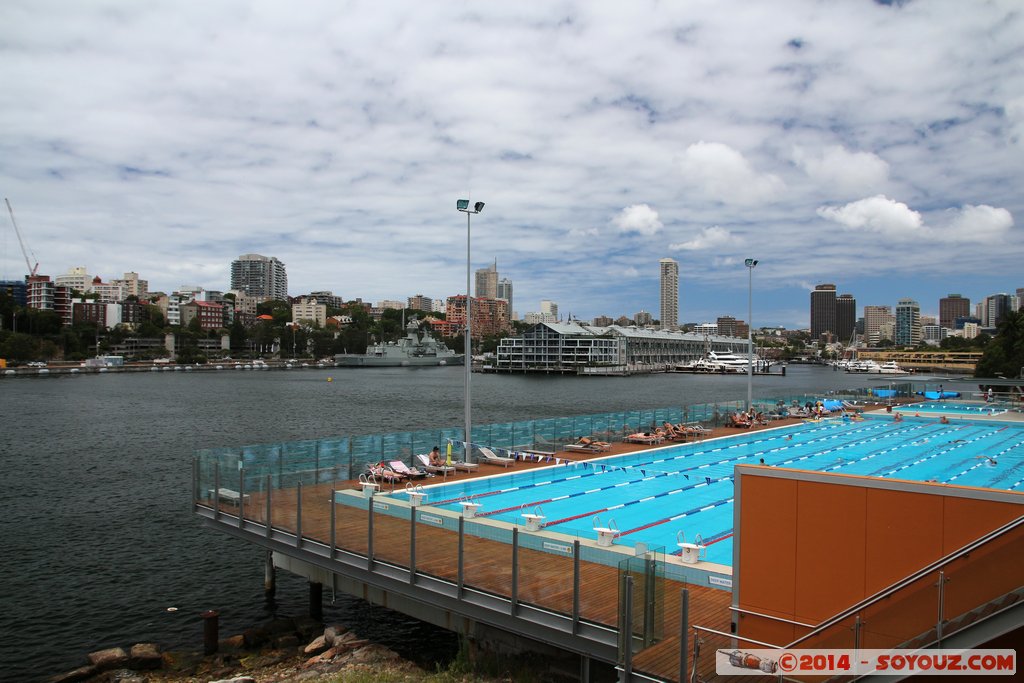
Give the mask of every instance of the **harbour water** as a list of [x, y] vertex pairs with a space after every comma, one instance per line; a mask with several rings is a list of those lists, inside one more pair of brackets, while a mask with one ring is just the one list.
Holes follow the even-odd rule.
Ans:
[[[4, 596], [0, 619], [0, 681], [35, 681], [82, 665], [87, 651], [151, 640], [166, 648], [201, 648], [203, 610], [219, 609], [222, 635], [236, 634], [276, 613], [297, 617], [307, 610], [306, 584], [281, 572], [276, 603], [268, 606], [263, 597], [264, 554], [258, 548], [202, 528], [189, 511], [191, 460], [195, 449], [462, 425], [463, 417], [463, 368], [446, 367], [123, 374], [4, 379], [0, 384], [2, 486], [0, 490], [0, 583]], [[660, 374], [648, 376], [592, 378], [474, 374], [473, 424], [744, 399], [747, 376]], [[412, 658], [426, 655], [419, 643], [430, 642], [433, 656], [454, 654], [455, 639], [433, 628], [341, 595], [325, 607], [325, 620], [343, 624]], [[754, 396], [772, 397], [878, 385], [878, 381], [817, 366], [790, 366], [786, 375], [754, 377]]]

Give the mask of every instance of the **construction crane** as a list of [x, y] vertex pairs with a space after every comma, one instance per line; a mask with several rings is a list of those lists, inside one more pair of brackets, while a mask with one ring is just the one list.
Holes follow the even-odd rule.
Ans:
[[[29, 273], [29, 277], [35, 277], [39, 264], [37, 260], [34, 267], [32, 265], [14, 215], [13, 209], [8, 199], [4, 198], [10, 215], [11, 221], [14, 227]], [[32, 255], [35, 258], [34, 252]]]

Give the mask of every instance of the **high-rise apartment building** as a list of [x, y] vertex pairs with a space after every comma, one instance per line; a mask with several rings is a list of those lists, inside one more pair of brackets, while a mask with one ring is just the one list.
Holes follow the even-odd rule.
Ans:
[[737, 320], [731, 316], [721, 316], [717, 318], [717, 333], [722, 336], [736, 337], [738, 336], [737, 327]]
[[256, 297], [262, 301], [271, 300], [288, 300], [288, 285], [285, 264], [274, 257], [268, 257], [257, 254], [246, 254], [241, 256], [231, 264], [231, 282], [230, 289], [244, 291], [250, 296]]
[[407, 308], [415, 310], [429, 311], [433, 311], [433, 303], [432, 299], [421, 294], [416, 295], [408, 298]]
[[140, 279], [138, 273], [132, 272], [125, 272], [123, 278], [113, 280], [113, 284], [119, 284], [123, 286], [126, 296], [134, 296], [140, 300], [147, 298], [148, 294], [148, 281]]
[[475, 297], [497, 298], [498, 274], [496, 260], [492, 265], [486, 268], [477, 270], [475, 274]]
[[916, 346], [922, 342], [920, 307], [917, 301], [908, 298], [900, 299], [897, 303], [895, 316], [896, 320], [894, 341], [897, 346]]
[[892, 340], [892, 331], [895, 323], [895, 319], [890, 306], [864, 306], [864, 332], [867, 343], [871, 346], [875, 346], [884, 339]]
[[947, 297], [940, 298], [939, 303], [939, 323], [940, 327], [948, 329], [954, 329], [956, 319], [966, 317], [970, 315], [970, 299], [957, 294], [950, 293]]
[[679, 269], [678, 262], [670, 258], [664, 258], [659, 261], [660, 269], [660, 324], [663, 329], [673, 330], [678, 328], [679, 316]]
[[810, 305], [810, 333], [812, 340], [817, 340], [823, 335], [827, 334], [838, 335], [836, 316], [836, 286], [832, 284], [822, 284], [815, 287], [815, 290], [811, 292]]
[[67, 273], [54, 277], [55, 286], [62, 286], [79, 292], [83, 294], [90, 292], [90, 287], [94, 278], [88, 274], [85, 266], [78, 266], [69, 269]]
[[497, 282], [496, 298], [505, 300], [508, 304], [507, 308], [510, 316], [514, 317], [513, 300], [513, 284], [511, 280], [507, 278], [503, 278]]
[[836, 329], [837, 341], [847, 345], [854, 337], [856, 325], [856, 299], [850, 294], [842, 294], [836, 300]]
[[982, 326], [992, 328], [997, 327], [1007, 313], [1011, 311], [1011, 296], [1004, 293], [990, 295], [984, 299], [981, 311]]

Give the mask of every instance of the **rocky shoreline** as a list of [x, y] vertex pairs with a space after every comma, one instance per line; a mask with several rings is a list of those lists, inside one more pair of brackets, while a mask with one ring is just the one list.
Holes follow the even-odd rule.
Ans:
[[219, 641], [216, 653], [162, 651], [155, 643], [135, 643], [128, 648], [116, 647], [88, 653], [86, 665], [47, 679], [47, 683], [297, 683], [323, 683], [340, 680], [343, 672], [364, 671], [366, 675], [388, 672], [388, 680], [421, 680], [428, 673], [387, 648], [364, 639], [342, 626], [328, 626], [309, 618], [278, 618], [261, 627], [251, 628], [242, 633]]

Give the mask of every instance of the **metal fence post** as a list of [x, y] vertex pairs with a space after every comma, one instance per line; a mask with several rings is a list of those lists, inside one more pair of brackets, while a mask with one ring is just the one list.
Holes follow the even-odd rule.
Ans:
[[302, 483], [300, 480], [297, 485], [296, 494], [296, 547], [301, 547], [302, 543]]
[[416, 580], [416, 505], [410, 507], [410, 561], [409, 584], [415, 584]]
[[678, 681], [682, 683], [686, 680], [686, 673], [688, 666], [688, 626], [689, 594], [688, 589], [684, 588], [681, 592], [681, 608], [679, 674]]
[[461, 599], [463, 595], [464, 583], [464, 526], [465, 522], [464, 517], [460, 515], [458, 522], [458, 541], [457, 564], [457, 598]]
[[244, 469], [239, 468], [239, 488], [238, 523], [239, 529], [243, 528], [244, 520], [245, 502], [246, 494], [245, 496], [244, 477]]
[[580, 579], [581, 575], [580, 570], [580, 543], [579, 539], [575, 539], [573, 543], [573, 591], [572, 614], [572, 634], [575, 635], [579, 632], [580, 612]]
[[622, 643], [623, 663], [622, 677], [620, 680], [624, 683], [628, 682], [632, 673], [632, 615], [633, 577], [627, 574], [623, 577], [624, 581], [623, 630], [620, 637]]
[[511, 582], [511, 615], [516, 616], [518, 605], [518, 589], [519, 567], [519, 531], [518, 526], [512, 528], [512, 565], [511, 569], [512, 573]]
[[265, 488], [266, 498], [265, 508], [266, 536], [267, 539], [271, 538], [272, 528], [272, 491], [271, 487], [272, 479], [272, 475], [268, 473], [266, 476], [266, 484]]
[[219, 496], [220, 492], [219, 473], [219, 465], [216, 465], [214, 471], [214, 493], [213, 497], [214, 507], [214, 519], [215, 521], [219, 520], [220, 514], [220, 503]]
[[336, 502], [334, 498], [333, 486], [330, 501], [330, 548], [329, 559], [334, 560], [336, 556]]
[[938, 587], [937, 610], [937, 621], [936, 626], [937, 646], [942, 647], [944, 612], [944, 591], [945, 575], [944, 571], [939, 571]]
[[367, 545], [367, 570], [373, 571], [374, 555], [373, 551], [374, 531], [374, 503], [372, 495], [368, 500], [368, 521], [367, 530], [368, 534]]

